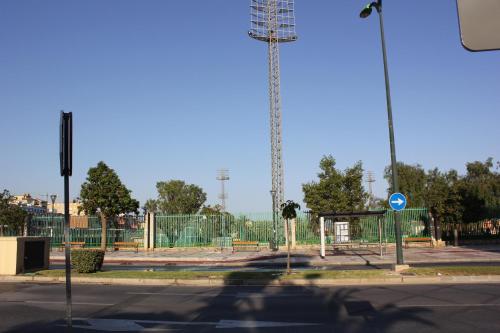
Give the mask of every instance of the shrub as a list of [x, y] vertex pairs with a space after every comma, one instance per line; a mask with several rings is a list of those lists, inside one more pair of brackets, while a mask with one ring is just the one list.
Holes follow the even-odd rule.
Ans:
[[101, 270], [104, 258], [105, 251], [94, 249], [73, 249], [71, 255], [73, 268], [79, 273], [94, 273]]

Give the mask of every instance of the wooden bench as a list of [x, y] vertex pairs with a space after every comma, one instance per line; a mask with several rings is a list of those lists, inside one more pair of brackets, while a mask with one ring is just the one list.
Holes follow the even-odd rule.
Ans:
[[360, 246], [360, 242], [342, 242], [338, 243], [334, 243], [332, 244], [334, 252], [336, 250], [347, 249], [351, 249], [356, 248]]
[[243, 248], [254, 248], [256, 252], [257, 251], [260, 251], [259, 244], [259, 242], [255, 241], [245, 241], [233, 240], [232, 244], [233, 246], [233, 253], [235, 252], [238, 247], [238, 249]]
[[404, 240], [405, 245], [405, 249], [409, 247], [409, 243], [424, 243], [429, 242], [429, 244], [432, 248], [433, 244], [432, 239], [431, 237], [406, 237]]
[[[70, 244], [70, 249], [71, 247], [84, 248], [85, 246], [85, 242], [81, 242], [71, 241], [73, 242], [68, 242], [69, 246]], [[64, 247], [65, 249], [66, 242], [62, 242], [59, 247], [60, 251], [63, 251]]]
[[135, 242], [115, 242], [113, 245], [114, 250], [117, 251], [120, 249], [134, 249], [137, 254], [138, 250], [139, 243]]

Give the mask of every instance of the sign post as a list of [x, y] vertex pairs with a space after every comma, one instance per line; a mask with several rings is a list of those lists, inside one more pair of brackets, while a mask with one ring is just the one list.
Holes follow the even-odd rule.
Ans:
[[65, 252], [65, 263], [66, 285], [66, 316], [67, 326], [70, 330], [72, 326], [72, 307], [71, 284], [71, 263], [70, 240], [70, 227], [69, 204], [69, 178], [72, 174], [72, 112], [66, 113], [61, 110], [60, 123], [60, 172], [64, 179], [64, 230]]

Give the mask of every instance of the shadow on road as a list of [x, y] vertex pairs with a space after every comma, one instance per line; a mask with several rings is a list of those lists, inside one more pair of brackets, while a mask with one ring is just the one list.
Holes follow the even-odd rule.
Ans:
[[[256, 271], [252, 285], [243, 285], [249, 281], [242, 280], [241, 272], [231, 273], [226, 279], [223, 287], [147, 287], [143, 290], [161, 294], [163, 292], [165, 296], [153, 296], [147, 293], [129, 295], [115, 305], [85, 312], [85, 318], [106, 319], [116, 322], [123, 322], [124, 330], [116, 329], [112, 331], [125, 332], [140, 331], [141, 327], [149, 329], [179, 330], [187, 332], [215, 332], [223, 328], [239, 332], [308, 332], [385, 332], [396, 326], [407, 325], [435, 329], [435, 324], [424, 318], [431, 311], [422, 307], [401, 309], [390, 303], [382, 306], [370, 302], [360, 294], [360, 288], [354, 287], [319, 288], [312, 285], [312, 281], [319, 276], [312, 272], [305, 278], [311, 280], [311, 284], [298, 286], [273, 286], [274, 281], [284, 275], [284, 270], [269, 278], [264, 278]], [[26, 319], [25, 323], [14, 328], [10, 332], [65, 332], [64, 312], [49, 310], [47, 318], [61, 318], [56, 321], [43, 320], [35, 316]], [[179, 290], [187, 290], [191, 293], [184, 296], [178, 296], [174, 304], [168, 295]], [[72, 332], [96, 332], [89, 329], [76, 328]], [[88, 322], [75, 320], [74, 325], [89, 326]], [[101, 288], [119, 288], [115, 286], [101, 286]], [[29, 309], [36, 313], [36, 305]], [[77, 310], [73, 316], [82, 316]], [[382, 294], [385, 288], [373, 287], [379, 289]], [[166, 321], [170, 323], [157, 323]]]

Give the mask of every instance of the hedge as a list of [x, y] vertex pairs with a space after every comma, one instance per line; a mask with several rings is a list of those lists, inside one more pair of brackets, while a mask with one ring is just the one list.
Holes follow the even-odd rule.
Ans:
[[94, 273], [101, 270], [104, 258], [105, 253], [103, 250], [91, 249], [76, 249], [72, 251], [71, 255], [72, 259], [72, 265], [75, 270], [79, 273]]

